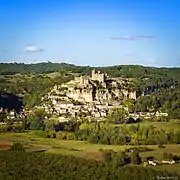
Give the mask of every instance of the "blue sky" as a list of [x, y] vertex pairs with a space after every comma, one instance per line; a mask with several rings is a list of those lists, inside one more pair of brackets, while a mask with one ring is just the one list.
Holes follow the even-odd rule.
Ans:
[[180, 66], [180, 2], [176, 0], [89, 0], [0, 0], [0, 62], [17, 62], [34, 63], [42, 61], [63, 62], [71, 63], [79, 65], [90, 65], [97, 66], [101, 65], [130, 64], [139, 64], [149, 66]]

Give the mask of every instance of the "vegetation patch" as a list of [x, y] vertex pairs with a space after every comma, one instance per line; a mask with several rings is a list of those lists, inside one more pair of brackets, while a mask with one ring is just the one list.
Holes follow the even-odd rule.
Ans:
[[94, 160], [89, 160], [81, 158], [77, 158], [72, 156], [66, 156], [49, 154], [41, 153], [33, 153], [9, 151], [10, 152], [2, 151], [0, 153], [0, 179], [17, 179], [22, 180], [37, 179], [42, 180], [41, 179], [45, 180], [54, 179], [73, 179], [84, 179], [88, 180], [95, 179], [120, 179], [125, 180], [129, 179], [136, 180], [142, 179], [146, 179], [153, 180], [157, 175], [162, 176], [168, 176], [179, 177], [175, 174], [171, 174], [167, 172], [160, 172], [162, 171], [157, 172], [151, 169], [144, 168], [135, 166], [131, 167], [116, 168], [111, 164], [107, 162], [98, 162]]

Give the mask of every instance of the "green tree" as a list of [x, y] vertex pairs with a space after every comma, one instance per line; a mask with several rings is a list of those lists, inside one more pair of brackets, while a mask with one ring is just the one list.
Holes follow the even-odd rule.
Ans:
[[116, 153], [113, 159], [113, 165], [114, 163], [116, 167], [125, 165], [126, 163], [126, 157], [127, 157], [125, 153], [126, 152], [122, 152], [120, 151]]
[[24, 145], [22, 143], [16, 142], [17, 143], [13, 143], [13, 144], [10, 149], [10, 150], [17, 151], [25, 151]]
[[126, 110], [122, 108], [115, 108], [111, 109], [108, 115], [108, 121], [111, 122], [115, 123], [116, 124], [121, 124], [125, 122], [125, 118], [126, 118], [128, 114]]
[[177, 130], [174, 135], [174, 139], [175, 143], [180, 144], [180, 130]]
[[139, 155], [139, 152], [137, 150], [133, 150], [130, 155], [131, 163], [133, 164], [137, 164], [138, 166], [141, 162], [141, 159]]
[[134, 112], [135, 108], [134, 107], [134, 102], [131, 100], [126, 100], [126, 102], [125, 100], [123, 104], [127, 107], [128, 107], [129, 112]]
[[44, 123], [46, 115], [46, 112], [42, 109], [38, 109], [34, 111], [33, 110], [32, 115], [31, 113], [28, 119], [30, 124], [30, 129], [33, 130], [43, 130], [45, 127], [45, 123]]
[[48, 119], [45, 123], [45, 131], [47, 131], [47, 132], [55, 130], [55, 126], [57, 123], [55, 119]]

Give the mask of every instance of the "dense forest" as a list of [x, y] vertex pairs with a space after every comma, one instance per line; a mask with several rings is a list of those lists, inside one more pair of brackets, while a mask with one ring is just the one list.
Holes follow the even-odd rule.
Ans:
[[0, 63], [0, 73], [1, 75], [5, 74], [6, 75], [11, 74], [22, 73], [26, 74], [33, 73], [46, 73], [60, 71], [60, 72], [65, 71], [70, 71], [74, 73], [90, 74], [91, 70], [95, 68], [107, 73], [108, 74], [112, 77], [119, 77], [117, 76], [130, 77], [140, 78], [147, 77], [153, 77], [157, 76], [162, 78], [164, 77], [173, 78], [173, 76], [176, 80], [180, 80], [180, 68], [163, 68], [149, 67], [145, 67], [138, 65], [121, 65], [111, 66], [99, 67], [81, 66], [77, 66], [72, 64], [62, 63], [57, 63], [45, 62], [43, 63], [32, 64], [16, 63]]
[[[98, 161], [80, 158], [78, 158], [71, 156], [67, 156], [48, 154], [38, 152], [36, 153], [17, 151], [0, 151], [0, 179], [4, 180], [8, 179], [31, 180], [39, 179], [37, 180], [52, 180], [69, 179], [67, 180], [75, 179], [82, 180], [80, 179], [93, 180], [113, 180], [117, 179], [122, 180], [148, 180], [157, 179], [160, 177], [165, 177], [178, 178], [178, 175], [174, 175], [167, 172], [157, 172], [149, 168], [138, 167], [132, 166], [121, 167], [121, 166], [117, 164], [118, 160], [114, 161], [113, 164], [108, 161]], [[121, 162], [119, 158], [119, 163]], [[112, 165], [115, 164], [116, 166]]]

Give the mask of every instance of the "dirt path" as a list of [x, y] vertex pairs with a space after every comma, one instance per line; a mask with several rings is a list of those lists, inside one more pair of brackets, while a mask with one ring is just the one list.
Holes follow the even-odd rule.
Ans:
[[8, 150], [9, 149], [11, 145], [9, 144], [0, 144], [0, 150]]

